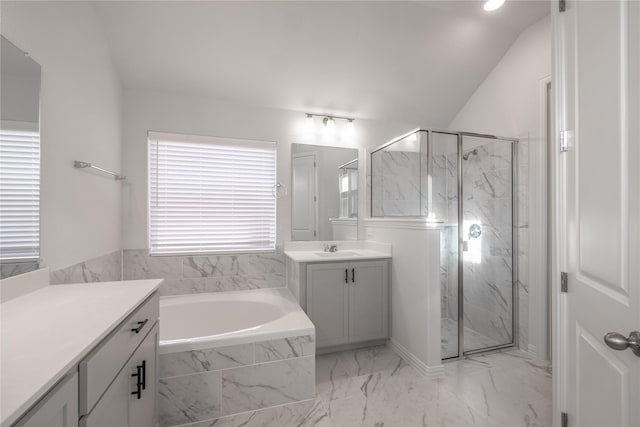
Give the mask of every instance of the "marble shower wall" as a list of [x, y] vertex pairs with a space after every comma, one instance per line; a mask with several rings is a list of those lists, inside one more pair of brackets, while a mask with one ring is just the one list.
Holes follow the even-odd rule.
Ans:
[[122, 279], [122, 251], [118, 250], [103, 256], [98, 257], [67, 267], [50, 272], [50, 284], [88, 283], [111, 281], [118, 281]]
[[372, 184], [372, 216], [376, 217], [393, 216], [419, 216], [421, 212], [421, 181], [420, 177], [421, 161], [419, 152], [389, 151], [382, 150], [375, 153], [371, 156]]
[[289, 337], [252, 343], [160, 355], [159, 372], [159, 427], [167, 427], [195, 423], [202, 426], [218, 425], [217, 419], [234, 415], [311, 399], [315, 398], [315, 337], [311, 335]]
[[149, 256], [148, 250], [123, 250], [123, 280], [159, 278], [166, 279], [159, 289], [160, 295], [172, 295], [211, 292], [232, 291], [266, 288], [276, 288], [286, 286], [285, 279], [285, 258], [283, 252], [279, 251], [274, 253], [256, 254], [185, 256]]
[[[465, 326], [483, 335], [496, 345], [509, 343], [512, 339], [513, 289], [512, 235], [514, 230], [512, 219], [512, 169], [511, 144], [501, 141], [465, 137], [463, 145], [465, 153], [475, 150], [463, 163], [463, 235], [470, 248], [463, 254], [464, 288], [464, 318]], [[473, 223], [482, 227], [482, 235], [475, 239], [468, 236], [469, 228]]]

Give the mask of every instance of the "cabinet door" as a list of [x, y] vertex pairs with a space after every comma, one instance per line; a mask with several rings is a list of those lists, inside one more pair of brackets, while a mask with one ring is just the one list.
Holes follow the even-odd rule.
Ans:
[[349, 342], [356, 342], [388, 338], [388, 261], [371, 261], [365, 262], [352, 263], [349, 268]]
[[[157, 361], [158, 325], [156, 324], [139, 346], [90, 413], [81, 419], [80, 427], [150, 427], [156, 425], [155, 417], [157, 381]], [[140, 384], [140, 399], [137, 394], [138, 386], [138, 374], [141, 383], [145, 384], [144, 390]]]
[[[127, 365], [130, 373], [136, 373], [139, 369], [144, 375], [144, 386], [141, 391], [139, 400], [136, 395], [129, 394], [131, 401], [129, 415], [129, 426], [134, 427], [149, 427], [157, 425], [156, 410], [157, 406], [156, 393], [157, 395], [158, 366], [159, 325], [156, 324], [137, 350]], [[132, 392], [137, 390], [135, 377], [132, 377], [131, 388]]]
[[17, 423], [16, 427], [78, 427], [78, 373], [74, 373], [66, 379], [65, 379], [45, 396], [42, 400]]
[[307, 267], [307, 313], [315, 326], [317, 347], [330, 346], [348, 343], [348, 291], [347, 276], [349, 264], [343, 263], [337, 264], [312, 264]]

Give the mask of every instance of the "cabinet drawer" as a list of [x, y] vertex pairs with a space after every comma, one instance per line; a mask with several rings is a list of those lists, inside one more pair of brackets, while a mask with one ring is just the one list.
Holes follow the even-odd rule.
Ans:
[[96, 348], [79, 364], [79, 380], [80, 390], [79, 409], [80, 415], [88, 414], [104, 392], [156, 322], [159, 316], [159, 295], [155, 292], [133, 313], [123, 322]]

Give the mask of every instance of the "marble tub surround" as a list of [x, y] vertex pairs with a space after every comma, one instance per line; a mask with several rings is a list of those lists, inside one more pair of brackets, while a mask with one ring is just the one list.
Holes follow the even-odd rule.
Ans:
[[0, 387], [1, 425], [9, 425], [37, 401], [56, 383], [73, 368], [103, 339], [159, 287], [161, 280], [143, 280], [141, 281], [105, 282], [89, 286], [78, 284], [47, 286], [3, 303], [1, 309], [2, 349]]
[[0, 264], [0, 280], [2, 280], [34, 271], [39, 268], [39, 261], [34, 261], [32, 262], [4, 262]]
[[[302, 415], [297, 402], [315, 398], [315, 340], [313, 335], [304, 335], [208, 349], [165, 354], [160, 355], [160, 389], [159, 394], [160, 426], [172, 426], [195, 423], [199, 425], [218, 425], [218, 418], [227, 417], [220, 420], [221, 424], [232, 422], [234, 414], [243, 414], [242, 417], [261, 418], [254, 411], [277, 406], [275, 412]], [[287, 410], [290, 403], [295, 405]]]
[[87, 260], [64, 268], [51, 271], [51, 284], [88, 283], [98, 282], [117, 281], [122, 279], [122, 251], [118, 250], [108, 254]]
[[233, 255], [171, 256], [150, 256], [147, 249], [137, 250], [124, 249], [123, 254], [123, 279], [164, 278], [165, 282], [160, 290], [160, 295], [176, 295], [198, 293], [232, 291], [281, 287], [285, 286], [285, 268], [284, 253], [278, 250], [272, 253], [241, 254]]
[[[364, 240], [359, 240], [355, 241], [295, 241], [285, 242], [284, 249], [284, 253], [288, 259], [296, 263], [321, 262], [352, 260], [383, 259], [392, 257], [392, 248], [390, 244]], [[338, 251], [329, 256], [325, 257], [316, 254], [324, 252], [325, 245], [335, 245], [338, 247]], [[341, 251], [347, 254], [344, 256], [340, 255]]]

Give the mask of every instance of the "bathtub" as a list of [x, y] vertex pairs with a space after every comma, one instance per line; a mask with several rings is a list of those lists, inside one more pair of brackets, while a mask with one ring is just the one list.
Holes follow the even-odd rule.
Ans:
[[160, 297], [159, 390], [159, 427], [167, 427], [231, 417], [236, 414], [267, 409], [271, 407], [292, 404], [315, 397], [315, 327], [287, 288], [255, 290]]
[[315, 331], [314, 326], [287, 288], [213, 293], [160, 297], [160, 354], [234, 345], [294, 336], [313, 335]]

